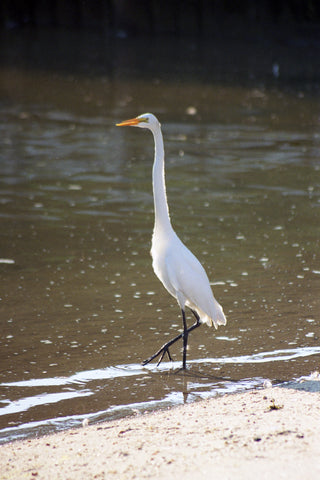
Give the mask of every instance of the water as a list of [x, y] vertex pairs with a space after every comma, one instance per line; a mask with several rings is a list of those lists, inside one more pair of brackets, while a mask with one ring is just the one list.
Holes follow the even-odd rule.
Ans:
[[[38, 33], [34, 35], [7, 34], [2, 40], [1, 111], [0, 215], [1, 219], [0, 382], [0, 442], [80, 425], [86, 417], [93, 422], [260, 386], [269, 378], [275, 383], [287, 381], [319, 369], [320, 262], [319, 257], [320, 206], [319, 121], [318, 71], [303, 50], [297, 50], [298, 61], [290, 63], [288, 52], [274, 44], [280, 64], [280, 78], [272, 77], [272, 49], [264, 56], [265, 46], [249, 44], [255, 55], [256, 62], [241, 51], [227, 62], [231, 47], [225, 44], [225, 53], [189, 42], [170, 49], [159, 41], [142, 47], [157, 52], [142, 62], [140, 41], [101, 42], [98, 35], [60, 34]], [[114, 123], [150, 110], [161, 118], [165, 140], [167, 192], [173, 225], [181, 238], [205, 265], [216, 296], [223, 306], [229, 323], [216, 331], [203, 326], [189, 336], [188, 372], [182, 373], [180, 345], [171, 350], [175, 362], [142, 367], [140, 363], [181, 329], [179, 308], [153, 274], [149, 252], [153, 221], [151, 178], [153, 147], [151, 133], [135, 129], [117, 129]]]

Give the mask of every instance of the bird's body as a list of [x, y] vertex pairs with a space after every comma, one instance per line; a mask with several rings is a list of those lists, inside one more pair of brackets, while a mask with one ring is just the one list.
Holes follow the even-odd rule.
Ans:
[[[212, 326], [225, 325], [226, 319], [222, 308], [213, 295], [207, 275], [201, 264], [193, 254], [182, 242], [172, 228], [167, 201], [165, 185], [164, 154], [163, 141], [160, 124], [153, 114], [143, 114], [136, 118], [122, 122], [118, 126], [137, 126], [150, 129], [153, 134], [155, 145], [155, 153], [152, 178], [155, 213], [155, 219], [151, 251], [154, 272], [167, 290], [177, 300], [182, 312], [184, 328], [184, 332], [166, 344], [154, 355], [144, 362], [144, 365], [160, 354], [161, 356], [159, 364], [167, 351], [170, 359], [169, 346], [181, 337], [184, 341], [183, 369], [186, 367], [186, 353], [188, 333], [202, 323]], [[196, 323], [188, 329], [185, 318], [185, 307], [189, 307], [196, 317]]]
[[222, 308], [214, 298], [207, 275], [201, 264], [191, 251], [185, 246], [175, 233], [173, 229], [165, 234], [155, 229], [153, 235], [151, 253], [153, 260], [153, 268], [155, 273], [160, 280], [171, 295], [175, 297], [181, 309], [185, 309], [186, 306], [198, 313], [201, 323], [205, 323], [209, 326], [225, 325], [226, 321]]

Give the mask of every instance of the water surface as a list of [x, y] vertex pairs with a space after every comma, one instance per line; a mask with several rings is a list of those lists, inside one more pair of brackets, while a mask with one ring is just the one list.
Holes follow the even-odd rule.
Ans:
[[[319, 369], [320, 345], [319, 339], [320, 287], [319, 236], [320, 227], [319, 100], [316, 75], [307, 60], [303, 78], [301, 62], [291, 65], [284, 49], [279, 49], [280, 78], [272, 78], [272, 55], [263, 56], [264, 47], [254, 46], [256, 64], [241, 53], [228, 63], [220, 52], [187, 42], [181, 58], [181, 44], [171, 51], [160, 43], [153, 46], [157, 55], [142, 66], [139, 54], [140, 42], [119, 42], [101, 45], [93, 34], [85, 41], [73, 33], [66, 44], [64, 34], [55, 38], [56, 54], [48, 46], [52, 40], [45, 34], [36, 38], [9, 38], [2, 53], [1, 82], [1, 132], [0, 195], [1, 239], [0, 269], [1, 283], [0, 320], [1, 327], [0, 416], [1, 442], [79, 425], [86, 418], [97, 421], [260, 386], [269, 378], [275, 383], [287, 381]], [[188, 372], [181, 372], [181, 345], [172, 348], [173, 361], [141, 367], [141, 362], [182, 329], [178, 306], [154, 276], [149, 253], [153, 221], [151, 178], [153, 147], [151, 133], [135, 129], [116, 129], [114, 123], [150, 110], [161, 120], [165, 139], [167, 190], [172, 222], [178, 234], [205, 266], [216, 296], [224, 308], [229, 323], [216, 331], [203, 325], [189, 336]]]

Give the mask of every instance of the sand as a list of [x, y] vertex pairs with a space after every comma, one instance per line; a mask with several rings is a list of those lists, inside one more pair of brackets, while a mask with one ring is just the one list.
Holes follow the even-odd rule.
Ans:
[[299, 390], [300, 384], [292, 388], [268, 388], [215, 398], [151, 413], [140, 414], [127, 418], [58, 433], [49, 436], [14, 442], [0, 447], [0, 480], [15, 479], [61, 479], [65, 480], [90, 479], [182, 479], [186, 480], [209, 479], [247, 479], [284, 479], [297, 480], [320, 479], [320, 403], [319, 382], [309, 382], [309, 391]]

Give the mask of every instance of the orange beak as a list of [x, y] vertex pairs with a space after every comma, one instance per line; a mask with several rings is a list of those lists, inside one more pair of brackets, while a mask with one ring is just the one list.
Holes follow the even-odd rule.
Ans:
[[120, 123], [116, 124], [116, 126], [135, 126], [139, 124], [141, 120], [137, 118], [133, 118], [133, 119], [126, 120]]

